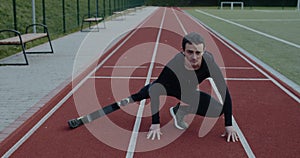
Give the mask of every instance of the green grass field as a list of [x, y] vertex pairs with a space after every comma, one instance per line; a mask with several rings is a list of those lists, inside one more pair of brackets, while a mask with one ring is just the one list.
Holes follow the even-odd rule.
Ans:
[[283, 9], [275, 8], [268, 8], [246, 9], [242, 10], [238, 9], [231, 10], [227, 9], [222, 10], [215, 8], [184, 8], [188, 13], [197, 18], [202, 22], [247, 51], [271, 67], [299, 85], [300, 85], [300, 17], [300, 12], [295, 10], [295, 8], [287, 8]]

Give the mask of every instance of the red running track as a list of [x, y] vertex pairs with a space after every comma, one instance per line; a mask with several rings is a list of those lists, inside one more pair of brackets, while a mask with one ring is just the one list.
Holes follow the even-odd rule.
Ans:
[[[1, 148], [0, 155], [5, 154], [8, 150], [12, 157], [201, 157], [246, 157], [250, 156], [263, 157], [297, 157], [300, 153], [298, 149], [300, 144], [299, 125], [300, 119], [299, 94], [290, 90], [288, 87], [250, 59], [245, 56], [238, 50], [209, 31], [179, 9], [167, 8], [159, 8], [137, 28], [130, 32], [100, 58], [97, 67], [91, 67], [74, 82], [72, 87], [71, 83], [45, 106], [10, 136], [0, 144]], [[224, 129], [224, 121], [222, 117], [218, 119], [210, 132], [204, 137], [198, 137], [198, 131], [204, 118], [189, 116], [185, 119], [190, 122], [190, 127], [184, 131], [177, 130], [173, 125], [172, 119], [168, 111], [170, 107], [176, 104], [177, 100], [171, 97], [162, 97], [163, 105], [161, 105], [161, 124], [163, 135], [161, 140], [152, 141], [145, 138], [151, 123], [150, 108], [148, 101], [130, 105], [105, 117], [99, 119], [85, 126], [72, 130], [68, 129], [67, 120], [89, 113], [139, 90], [143, 86], [157, 77], [165, 64], [180, 50], [181, 39], [184, 34], [192, 31], [199, 32], [206, 38], [207, 50], [213, 53], [216, 61], [222, 69], [230, 90], [233, 102], [233, 112], [236, 122], [244, 136], [244, 142], [228, 143], [220, 136]], [[206, 81], [198, 88], [214, 95], [210, 82]], [[56, 111], [48, 118], [36, 125], [53, 107]], [[33, 126], [37, 126], [35, 130], [28, 132]]]

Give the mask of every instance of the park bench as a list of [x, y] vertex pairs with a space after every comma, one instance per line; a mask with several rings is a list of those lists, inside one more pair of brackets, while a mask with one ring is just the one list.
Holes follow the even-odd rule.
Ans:
[[[31, 24], [26, 27], [26, 31], [25, 34], [22, 34], [18, 31], [12, 29], [8, 29], [0, 30], [0, 34], [7, 32], [5, 33], [11, 32], [9, 33], [14, 33], [15, 35], [16, 36], [7, 38], [3, 39], [0, 39], [0, 45], [21, 45], [23, 54], [24, 55], [25, 63], [10, 63], [4, 64], [6, 63], [0, 63], [0, 65], [28, 65], [29, 63], [26, 54], [41, 53], [54, 53], [50, 38], [48, 30], [46, 25], [40, 24]], [[38, 39], [45, 38], [47, 36], [51, 51], [26, 51], [26, 43], [31, 42]], [[29, 31], [29, 27], [30, 28], [36, 27], [34, 26], [43, 28], [44, 32], [40, 33], [32, 33]]]
[[[97, 31], [99, 32], [99, 30], [100, 30], [98, 25], [102, 20], [103, 22], [104, 28], [106, 28], [105, 22], [104, 20], [104, 16], [97, 16], [97, 14], [91, 15], [93, 16], [86, 14], [88, 15], [84, 15], [82, 19], [81, 30], [81, 32], [84, 32], [93, 30], [93, 28], [91, 28], [91, 24], [94, 23], [96, 24]], [[83, 27], [84, 23], [89, 23], [89, 30], [84, 30]]]
[[130, 15], [131, 14], [134, 12], [136, 12], [136, 9], [134, 8], [129, 8], [125, 10], [126, 14]]
[[[126, 16], [125, 18], [126, 11], [114, 11], [111, 17], [111, 20], [114, 20], [112, 19], [117, 20], [125, 20]], [[120, 17], [120, 19], [117, 19], [117, 17]]]
[[141, 10], [145, 7], [143, 6], [139, 6], [135, 7], [136, 12], [137, 10]]

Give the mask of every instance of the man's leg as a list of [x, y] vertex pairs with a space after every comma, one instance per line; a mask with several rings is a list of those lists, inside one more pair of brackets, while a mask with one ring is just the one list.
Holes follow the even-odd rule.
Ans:
[[85, 124], [89, 123], [103, 116], [120, 109], [120, 106], [124, 106], [130, 103], [144, 99], [149, 98], [149, 94], [148, 89], [149, 89], [149, 85], [148, 85], [144, 87], [138, 92], [139, 93], [134, 94], [129, 97], [123, 99], [119, 102], [116, 102], [112, 104], [106, 106], [89, 114], [73, 119], [69, 120], [68, 123], [69, 127], [73, 129]]
[[150, 97], [149, 94], [149, 88], [151, 84], [147, 84], [149, 85], [144, 86], [139, 92], [134, 94], [129, 97], [127, 98], [129, 98], [134, 102], [140, 101], [144, 99], [148, 99]]
[[186, 114], [195, 114], [203, 116], [212, 117], [218, 117], [223, 114], [223, 106], [216, 100], [206, 93], [198, 91], [197, 91], [193, 94], [191, 94], [184, 97], [182, 97], [182, 101], [187, 104], [189, 105], [185, 106], [181, 106], [179, 102], [176, 106], [170, 108], [170, 112], [173, 117], [175, 122], [175, 126], [179, 129], [185, 129], [189, 126], [188, 125], [183, 119]]
[[195, 114], [203, 116], [212, 117], [218, 117], [223, 114], [223, 108], [222, 104], [208, 94], [204, 92], [198, 91], [196, 91], [197, 94], [199, 99], [195, 98], [196, 97], [193, 95], [189, 95], [194, 97], [186, 97], [181, 100], [189, 105], [190, 106], [180, 106], [180, 110], [181, 110], [188, 114]]

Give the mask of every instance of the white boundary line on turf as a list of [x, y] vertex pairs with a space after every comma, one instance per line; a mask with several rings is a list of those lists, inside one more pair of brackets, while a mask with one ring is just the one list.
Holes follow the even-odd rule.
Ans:
[[[136, 118], [136, 119], [132, 133], [126, 156], [126, 158], [133, 158], [134, 153], [136, 145], [137, 138], [139, 131], [140, 126], [143, 113], [146, 100], [145, 99], [141, 101]], [[166, 9], [165, 7], [164, 10], [164, 11], [160, 26], [155, 45], [155, 48], [154, 48], [152, 57], [150, 67], [148, 71], [147, 78], [145, 84], [146, 85], [150, 83], [150, 79], [152, 75], [152, 71], [154, 67], [157, 50], [159, 45], [159, 41], [161, 36], [161, 33], [165, 17]]]
[[[234, 118], [233, 114], [232, 116], [232, 123], [235, 128], [238, 135], [240, 141], [244, 149], [247, 154], [248, 157], [255, 158], [255, 156], [246, 139], [243, 134]], [[217, 96], [221, 104], [222, 103], [223, 105], [223, 101], [221, 96], [214, 82], [210, 77], [209, 80], [209, 81], [215, 92], [215, 93]], [[179, 23], [181, 23], [175, 12], [174, 13]], [[187, 32], [183, 26], [182, 29], [183, 30], [186, 35], [187, 33]], [[193, 18], [190, 19], [194, 20]], [[188, 15], [187, 17], [189, 17]], [[207, 31], [209, 31], [208, 29]]]
[[233, 22], [229, 20], [225, 19], [222, 18], [208, 13], [200, 10], [196, 9], [196, 12], [198, 12], [206, 15], [220, 20], [231, 24], [234, 25], [238, 26], [245, 29], [256, 33], [266, 37], [270, 38], [274, 40], [276, 40], [289, 45], [292, 46], [297, 47], [295, 48], [300, 48], [300, 45], [290, 42], [274, 36], [261, 32], [246, 26]]
[[[244, 50], [234, 43], [218, 33], [211, 28], [206, 25], [199, 20], [192, 17], [192, 19], [196, 22], [200, 23], [204, 29], [211, 31], [213, 36], [220, 40], [221, 42], [229, 48], [235, 53], [243, 59], [261, 73], [268, 78], [277, 86], [282, 90], [288, 95], [292, 98], [299, 103], [300, 103], [300, 99], [294, 94], [288, 90], [288, 89], [281, 85], [278, 81], [261, 69], [248, 59], [244, 56], [246, 56], [252, 59], [258, 64], [262, 66], [274, 75], [278, 77], [279, 79], [287, 84], [293, 88], [294, 88], [294, 90], [298, 92], [300, 91], [300, 87], [276, 71], [258, 59], [253, 56], [245, 50]], [[236, 48], [234, 48], [225, 42], [226, 41], [235, 47]], [[242, 53], [242, 54], [239, 52], [236, 50], [240, 50]]]
[[252, 11], [263, 12], [272, 13], [276, 13], [283, 12], [281, 13], [287, 12], [285, 13], [290, 12], [297, 12], [297, 10], [263, 10], [255, 9]]
[[122, 42], [118, 47], [114, 49], [114, 51], [109, 54], [105, 59], [101, 61], [97, 67], [93, 70], [72, 89], [67, 95], [46, 114], [43, 118], [26, 133], [23, 137], [6, 152], [2, 157], [9, 157], [35, 132], [44, 122], [54, 114], [54, 112], [62, 106], [65, 101], [73, 95], [73, 93], [77, 91], [85, 81], [89, 79], [89, 77], [93, 75], [114, 53], [126, 42], [127, 42], [130, 37], [145, 23], [146, 23], [149, 18], [152, 17], [156, 10], [154, 10], [151, 14], [138, 25], [134, 31], [130, 33], [128, 37], [122, 41]]
[[247, 21], [252, 22], [284, 22], [282, 21], [291, 22], [296, 22], [300, 21], [300, 19], [229, 19], [232, 21], [244, 21], [249, 22]]

